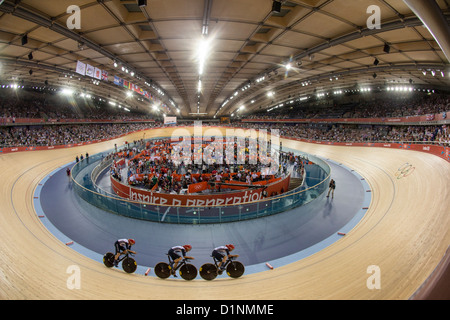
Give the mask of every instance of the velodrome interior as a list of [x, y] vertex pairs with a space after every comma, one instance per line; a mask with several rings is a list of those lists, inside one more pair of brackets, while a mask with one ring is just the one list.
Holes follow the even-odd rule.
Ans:
[[[18, 141], [2, 140], [0, 159], [1, 176], [0, 237], [3, 243], [13, 243], [0, 249], [0, 298], [6, 300], [61, 299], [110, 299], [271, 300], [402, 300], [426, 298], [425, 291], [441, 286], [448, 259], [450, 216], [450, 168], [448, 157], [401, 148], [385, 148], [341, 145], [285, 136], [281, 139], [284, 148], [306, 153], [341, 164], [361, 175], [370, 187], [371, 202], [361, 220], [343, 236], [321, 250], [302, 259], [276, 268], [248, 274], [239, 279], [221, 278], [210, 282], [195, 280], [191, 282], [125, 273], [119, 269], [109, 269], [65, 243], [45, 225], [35, 209], [35, 193], [46, 177], [72, 163], [77, 155], [105, 152], [128, 141], [170, 136], [176, 128], [164, 125], [165, 116], [176, 117], [178, 125], [191, 127], [195, 119], [225, 129], [229, 126], [250, 126], [262, 128], [271, 120], [283, 127], [303, 105], [305, 96], [314, 101], [307, 107], [333, 111], [333, 106], [370, 102], [374, 94], [389, 96], [386, 88], [410, 88], [417, 97], [435, 97], [448, 101], [450, 44], [448, 1], [385, 0], [376, 3], [381, 10], [381, 29], [367, 27], [367, 21], [374, 12], [368, 10], [373, 1], [313, 0], [281, 1], [281, 9], [274, 9], [272, 0], [197, 0], [193, 1], [151, 0], [140, 6], [137, 1], [70, 1], [80, 8], [81, 28], [69, 29], [67, 22], [72, 16], [66, 1], [5, 1], [0, 3], [0, 90], [4, 105], [27, 90], [38, 102], [45, 95], [41, 111], [61, 91], [70, 97], [96, 99], [97, 110], [77, 119], [79, 126], [131, 125], [105, 141], [76, 146], [76, 137], [70, 147], [48, 150], [16, 151]], [[2, 108], [1, 132], [9, 134], [24, 127], [39, 130], [54, 126], [74, 125], [67, 117], [39, 122]], [[79, 61], [107, 71], [109, 81], [78, 74], [76, 68]], [[405, 125], [428, 127], [443, 133], [449, 120], [445, 117]], [[82, 280], [80, 289], [68, 289], [68, 266], [80, 267]], [[368, 285], [370, 266], [378, 266], [381, 273], [381, 288], [372, 289]], [[113, 75], [144, 88], [149, 95], [120, 86], [112, 81]], [[425, 145], [441, 147], [444, 153], [449, 148], [447, 135], [439, 141], [414, 141]], [[395, 175], [407, 163], [416, 168], [411, 175], [400, 179]], [[211, 45], [207, 55], [197, 55], [202, 36]], [[106, 117], [102, 110], [119, 104], [127, 109], [114, 109], [114, 119]], [[335, 197], [345, 196], [346, 190], [337, 188]], [[341, 125], [348, 120], [341, 115], [337, 123]]]

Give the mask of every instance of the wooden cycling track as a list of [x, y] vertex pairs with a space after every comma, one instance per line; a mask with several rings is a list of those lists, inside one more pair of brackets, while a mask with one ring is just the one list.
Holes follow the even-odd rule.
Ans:
[[[91, 154], [112, 149], [116, 142], [119, 146], [124, 142], [142, 138], [144, 133], [140, 132], [111, 141], [77, 147], [44, 151], [20, 152], [0, 155], [1, 198], [0, 217], [0, 299], [7, 300], [56, 299], [154, 299], [158, 300], [173, 299], [229, 299], [259, 300], [294, 299], [359, 299], [401, 300], [410, 299], [426, 281], [443, 258], [450, 243], [450, 164], [439, 157], [414, 151], [376, 148], [328, 146], [283, 139], [283, 146], [300, 150], [339, 162], [355, 170], [364, 177], [371, 187], [372, 202], [364, 217], [347, 235], [319, 252], [292, 264], [258, 273], [246, 275], [240, 279], [219, 279], [209, 282], [202, 280], [187, 281], [173, 280], [162, 280], [137, 274], [126, 274], [120, 269], [106, 269], [101, 261], [95, 261], [84, 256], [63, 243], [48, 231], [37, 215], [33, 205], [34, 190], [41, 180], [59, 167], [73, 161], [75, 156], [87, 152]], [[72, 265], [80, 266], [81, 289], [68, 289], [67, 282], [70, 275], [66, 269]], [[379, 266], [381, 289], [368, 289], [367, 280], [372, 274], [368, 272], [368, 266]], [[395, 174], [405, 163], [412, 164], [416, 170], [409, 176], [398, 180]], [[145, 137], [170, 136], [171, 128], [147, 130]], [[334, 197], [346, 191], [338, 188]]]

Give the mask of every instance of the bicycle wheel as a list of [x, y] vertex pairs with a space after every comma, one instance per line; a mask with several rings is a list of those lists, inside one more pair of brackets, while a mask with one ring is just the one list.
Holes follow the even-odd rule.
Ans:
[[171, 274], [171, 268], [168, 263], [163, 262], [161, 262], [155, 265], [154, 271], [157, 276], [162, 279], [164, 279], [168, 278]]
[[123, 270], [127, 273], [134, 273], [136, 270], [137, 268], [137, 264], [136, 262], [133, 258], [129, 257], [128, 257], [123, 260], [122, 265]]
[[210, 263], [206, 263], [200, 268], [199, 272], [201, 277], [205, 280], [214, 280], [217, 276], [217, 268], [214, 264]]
[[190, 264], [184, 264], [184, 265], [180, 267], [179, 272], [180, 275], [183, 279], [188, 280], [192, 280], [196, 278], [197, 274], [197, 269], [194, 265]]
[[241, 277], [244, 273], [245, 269], [244, 265], [241, 262], [237, 261], [231, 261], [228, 265], [226, 269], [228, 276], [232, 277], [233, 278], [237, 278]]
[[114, 254], [110, 252], [107, 252], [103, 257], [103, 262], [106, 267], [110, 268], [114, 266]]

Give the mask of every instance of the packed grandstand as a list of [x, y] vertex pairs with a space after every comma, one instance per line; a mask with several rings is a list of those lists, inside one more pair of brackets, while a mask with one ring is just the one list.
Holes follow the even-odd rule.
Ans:
[[[382, 142], [421, 143], [445, 146], [450, 146], [450, 131], [445, 121], [450, 110], [450, 98], [445, 94], [418, 93], [405, 97], [382, 95], [378, 97], [347, 104], [327, 103], [322, 105], [315, 103], [291, 105], [273, 110], [262, 110], [255, 113], [232, 118], [230, 123], [220, 125], [246, 128], [265, 129], [269, 130], [278, 129], [281, 136], [300, 138], [305, 140], [339, 142]], [[112, 106], [104, 99], [97, 99], [82, 97], [67, 97], [54, 92], [31, 88], [18, 89], [12, 88], [1, 88], [0, 105], [0, 148], [28, 147], [68, 145], [97, 140], [108, 139], [139, 130], [164, 126], [160, 114], [146, 113], [132, 108]], [[206, 119], [202, 125], [216, 125], [220, 123], [214, 119]], [[407, 120], [396, 122], [382, 121], [394, 117]], [[193, 124], [189, 119], [180, 119], [182, 124]], [[378, 119], [378, 121], [353, 121], [357, 119]], [[427, 121], [413, 120], [420, 115]]]
[[[269, 196], [267, 189], [273, 193], [281, 193], [282, 185], [272, 188], [267, 187], [286, 178], [288, 174], [288, 166], [292, 167], [296, 177], [301, 177], [307, 159], [303, 156], [287, 152], [276, 152], [277, 161], [268, 161], [262, 159], [262, 152], [258, 144], [256, 152], [250, 152], [252, 143], [248, 138], [239, 143], [233, 139], [230, 150], [230, 159], [226, 159], [226, 139], [219, 141], [214, 141], [215, 147], [210, 143], [198, 144], [199, 152], [190, 153], [177, 165], [174, 154], [178, 152], [182, 155], [183, 151], [179, 146], [183, 142], [179, 139], [167, 138], [147, 141], [142, 140], [130, 142], [123, 148], [110, 155], [112, 159], [110, 173], [114, 180], [113, 185], [123, 184], [132, 188], [138, 188], [148, 190], [157, 193], [180, 194], [205, 194], [229, 192], [258, 188], [262, 188], [262, 196]], [[266, 150], [267, 159], [273, 160], [272, 150]], [[194, 161], [199, 154], [201, 161]], [[252, 155], [258, 155], [256, 159], [252, 159]], [[192, 138], [192, 146], [196, 145]], [[242, 161], [237, 160], [242, 157]]]

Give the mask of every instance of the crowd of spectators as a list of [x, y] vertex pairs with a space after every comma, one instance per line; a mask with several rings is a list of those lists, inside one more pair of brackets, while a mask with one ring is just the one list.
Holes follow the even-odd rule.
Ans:
[[450, 130], [447, 125], [409, 126], [356, 125], [338, 124], [294, 124], [246, 123], [245, 122], [232, 124], [235, 126], [246, 128], [273, 130], [278, 130], [277, 132], [282, 136], [293, 137], [308, 140], [330, 142], [343, 142], [347, 143], [362, 142], [377, 142], [432, 143], [445, 146], [450, 146]]
[[[228, 184], [239, 183], [243, 186], [280, 177], [286, 175], [288, 162], [294, 165], [296, 171], [300, 173], [303, 168], [302, 157], [287, 153], [279, 157], [282, 166], [270, 171], [263, 170], [264, 166], [261, 162], [251, 163], [249, 159], [248, 138], [246, 142], [246, 159], [243, 163], [224, 161], [220, 163], [210, 163], [204, 159], [206, 155], [202, 155], [202, 163], [193, 160], [195, 155], [191, 154], [191, 161], [179, 164], [173, 161], [173, 153], [176, 149], [176, 144], [168, 139], [161, 140], [135, 141], [113, 154], [113, 162], [110, 172], [113, 177], [122, 182], [126, 182], [130, 185], [162, 193], [179, 194], [185, 194], [191, 184], [206, 183], [211, 187], [201, 189], [202, 193], [230, 191]], [[239, 152], [235, 145], [235, 154]]]
[[277, 108], [270, 111], [262, 111], [243, 117], [246, 119], [319, 119], [342, 118], [374, 118], [407, 117], [420, 115], [437, 114], [450, 111], [450, 97], [445, 95], [436, 95], [431, 96], [423, 95], [413, 95], [407, 98], [395, 96], [382, 96], [372, 100], [364, 100], [349, 103], [332, 105], [326, 104], [322, 105], [315, 102], [306, 102], [299, 105], [284, 104], [282, 108]]
[[0, 102], [0, 124], [5, 123], [7, 119], [14, 123], [14, 119], [24, 118], [33, 119], [55, 120], [62, 122], [66, 119], [112, 120], [149, 120], [149, 115], [133, 109], [128, 112], [115, 106], [108, 105], [107, 100], [83, 96], [65, 96], [57, 92], [44, 92], [37, 90], [27, 90], [23, 89], [17, 90], [8, 89], [10, 90], [1, 89]]
[[33, 126], [22, 126], [0, 127], [0, 148], [28, 146], [51, 146], [75, 144], [97, 140], [114, 138], [120, 135], [139, 130], [146, 129], [158, 126], [157, 123], [123, 123], [119, 124], [90, 124]]
[[379, 99], [369, 102], [363, 102], [356, 105], [352, 110], [347, 113], [342, 115], [343, 117], [352, 118], [374, 118], [397, 117], [406, 117], [433, 114], [437, 114], [450, 111], [450, 98], [447, 96], [434, 95], [436, 96], [424, 96], [407, 99], [394, 98], [386, 99]]
[[[8, 147], [33, 146], [51, 146], [73, 144], [89, 141], [113, 138], [117, 136], [138, 130], [161, 126], [159, 122], [146, 122], [149, 116], [134, 112], [128, 113], [112, 108], [106, 103], [95, 103], [75, 102], [68, 98], [60, 95], [30, 91], [25, 94], [22, 90], [20, 95], [13, 90], [5, 90], [0, 97], [0, 119], [7, 117], [28, 118], [69, 119], [107, 119], [112, 120], [119, 119], [128, 120], [133, 119], [138, 121], [129, 123], [125, 121], [121, 123], [95, 124], [66, 124], [23, 126], [15, 125], [0, 125], [0, 148]], [[386, 125], [313, 124], [294, 124], [246, 123], [235, 120], [231, 125], [237, 127], [264, 129], [279, 129], [280, 135], [318, 141], [353, 142], [418, 142], [433, 143], [446, 146], [450, 146], [450, 131], [446, 125], [422, 125], [418, 126]], [[285, 118], [326, 118], [331, 116], [344, 118], [361, 117], [380, 117], [422, 115], [432, 113], [438, 113], [450, 110], [450, 99], [447, 95], [422, 95], [407, 99], [398, 97], [363, 102], [349, 106], [332, 106], [318, 108], [313, 105], [292, 110], [288, 108], [275, 110], [269, 113], [255, 114], [246, 118], [280, 119]]]
[[[417, 143], [431, 143], [444, 146], [450, 146], [450, 130], [447, 125], [413, 126], [386, 126], [364, 125], [350, 125], [340, 124], [330, 125], [290, 124], [248, 123], [236, 122], [231, 125], [235, 127], [272, 130], [277, 129], [281, 136], [293, 137], [307, 140], [339, 142], [394, 142]], [[115, 138], [120, 135], [135, 131], [158, 127], [163, 124], [157, 122], [154, 123], [89, 124], [33, 126], [12, 126], [0, 128], [0, 148], [28, 146], [52, 146], [76, 144], [95, 140]]]

